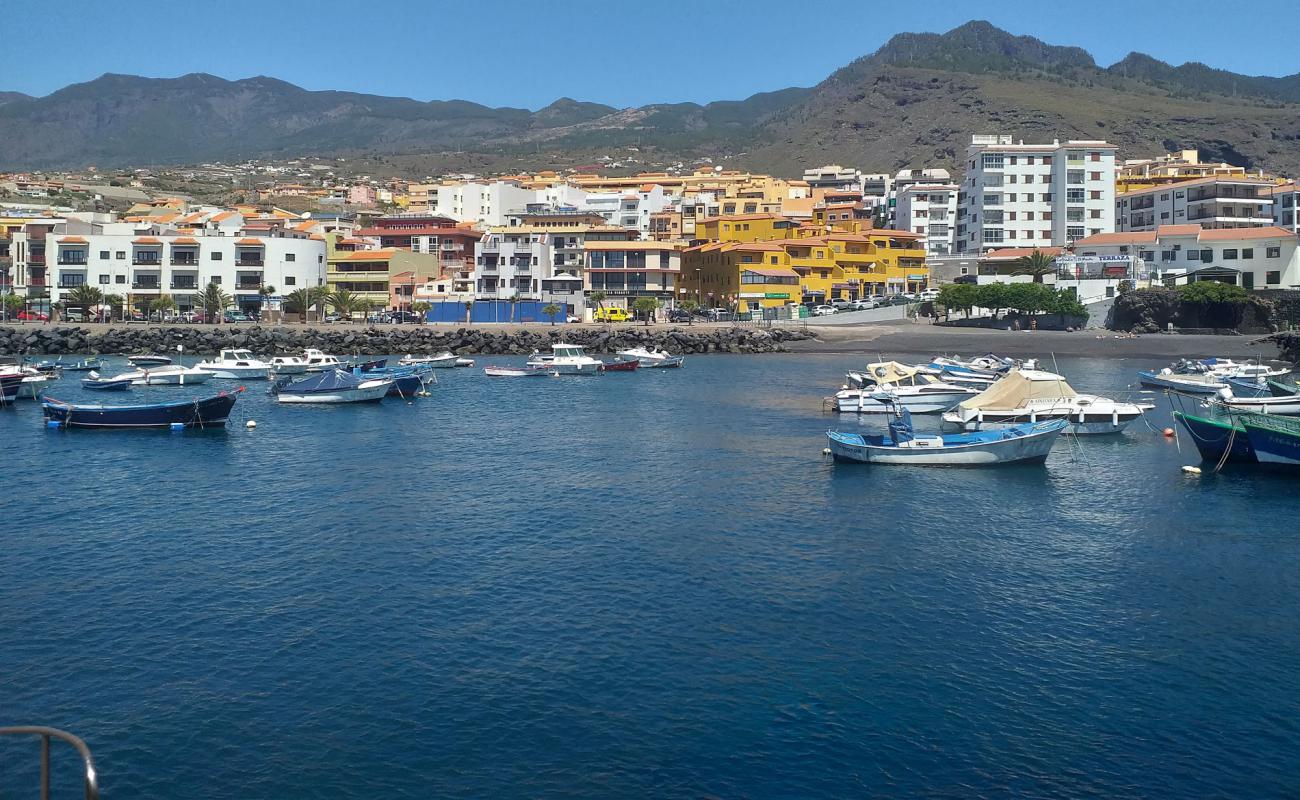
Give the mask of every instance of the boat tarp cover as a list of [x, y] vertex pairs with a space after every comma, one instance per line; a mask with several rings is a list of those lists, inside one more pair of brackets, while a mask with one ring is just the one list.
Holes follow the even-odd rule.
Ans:
[[895, 383], [910, 379], [917, 374], [918, 369], [895, 361], [869, 363], [863, 373], [874, 379], [878, 384]]
[[1078, 394], [1066, 381], [1064, 377], [1053, 373], [1035, 370], [1021, 370], [1013, 369], [1004, 377], [976, 396], [960, 403], [961, 408], [974, 409], [1015, 409], [1025, 407], [1030, 400], [1068, 398]]
[[281, 391], [285, 393], [309, 393], [328, 392], [356, 388], [364, 381], [350, 373], [339, 370], [329, 370], [285, 386]]

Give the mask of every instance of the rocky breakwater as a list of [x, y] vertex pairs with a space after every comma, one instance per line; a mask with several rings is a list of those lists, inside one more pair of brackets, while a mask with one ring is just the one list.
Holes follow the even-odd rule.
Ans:
[[400, 326], [363, 328], [228, 326], [115, 327], [93, 332], [81, 327], [35, 326], [0, 327], [0, 354], [19, 355], [172, 353], [180, 344], [188, 354], [209, 355], [225, 348], [245, 348], [263, 356], [298, 353], [308, 347], [339, 355], [430, 354], [448, 351], [459, 354], [526, 354], [536, 350], [548, 350], [552, 343], [561, 341], [584, 346], [590, 353], [609, 353], [638, 346], [659, 347], [679, 354], [785, 352], [785, 342], [815, 338], [809, 331], [798, 329], [757, 329], [744, 327], [651, 329], [627, 327], [557, 327], [538, 330], [495, 331], [476, 328], [447, 329], [430, 326]]

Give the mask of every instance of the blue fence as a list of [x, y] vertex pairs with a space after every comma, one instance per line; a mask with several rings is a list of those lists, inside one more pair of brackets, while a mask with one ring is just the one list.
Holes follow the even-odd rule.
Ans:
[[[540, 322], [549, 324], [552, 320], [542, 311], [549, 303], [538, 301], [522, 301], [513, 304], [508, 301], [475, 301], [471, 307], [469, 322], [474, 323]], [[437, 323], [465, 323], [466, 319], [465, 303], [455, 302], [441, 302], [432, 304], [426, 315], [427, 321]], [[554, 322], [561, 324], [567, 320], [561, 304], [561, 311], [557, 313]]]

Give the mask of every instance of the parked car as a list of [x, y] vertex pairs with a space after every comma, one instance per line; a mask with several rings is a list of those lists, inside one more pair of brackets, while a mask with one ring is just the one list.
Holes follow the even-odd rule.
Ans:
[[851, 310], [866, 310], [878, 308], [880, 305], [879, 301], [872, 298], [864, 298], [853, 302], [851, 305]]
[[853, 305], [853, 301], [846, 299], [835, 299], [830, 304], [836, 311], [844, 311], [851, 310]]
[[61, 315], [63, 321], [70, 322], [81, 322], [85, 321], [85, 316], [80, 308], [70, 308], [64, 310]]
[[17, 319], [24, 321], [49, 321], [49, 315], [43, 312], [23, 310], [17, 314]]
[[902, 293], [891, 296], [886, 303], [891, 306], [906, 305], [912, 302], [912, 301], [908, 295]]
[[618, 307], [604, 307], [596, 310], [592, 318], [597, 322], [625, 322], [631, 319], [631, 316], [626, 309]]
[[389, 314], [386, 321], [391, 324], [420, 323], [423, 319], [422, 315], [409, 311], [396, 311]]
[[682, 309], [673, 309], [668, 312], [668, 321], [673, 323], [686, 322], [690, 322], [693, 318], [692, 314]]
[[922, 302], [933, 301], [937, 300], [940, 294], [940, 290], [936, 288], [929, 288], [924, 290], [917, 295], [917, 299]]
[[338, 323], [342, 321], [342, 317], [336, 313], [331, 313], [326, 315], [324, 319], [324, 323]]
[[817, 305], [812, 308], [812, 314], [815, 316], [828, 316], [836, 313], [835, 307], [830, 305]]
[[245, 313], [238, 311], [226, 311], [224, 315], [224, 320], [226, 323], [249, 322], [250, 318]]

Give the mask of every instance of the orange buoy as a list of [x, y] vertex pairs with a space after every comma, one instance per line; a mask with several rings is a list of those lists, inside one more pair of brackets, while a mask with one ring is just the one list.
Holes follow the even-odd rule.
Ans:
[[1171, 437], [1175, 435], [1175, 430], [1171, 427], [1166, 427], [1163, 431], [1164, 436]]

